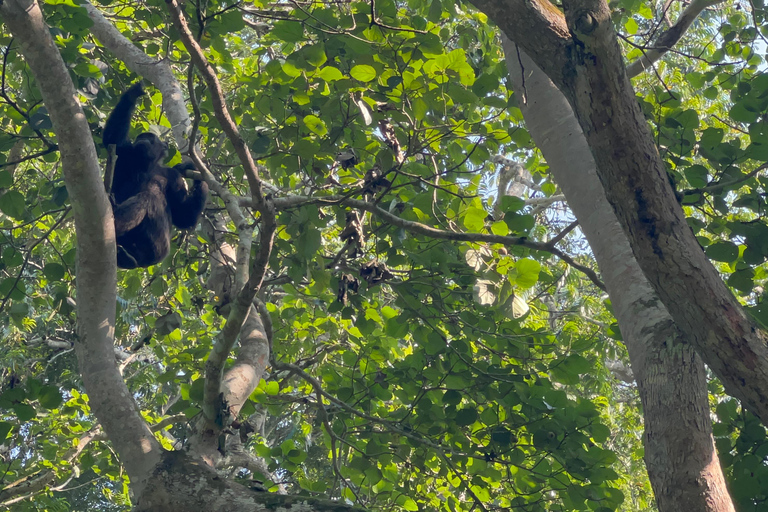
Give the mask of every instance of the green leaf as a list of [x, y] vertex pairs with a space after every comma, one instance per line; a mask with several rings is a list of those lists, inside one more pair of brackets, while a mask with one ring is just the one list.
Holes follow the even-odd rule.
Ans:
[[324, 64], [328, 60], [322, 44], [310, 44], [302, 47], [287, 58], [294, 62], [297, 67], [308, 70], [313, 70]]
[[591, 433], [594, 440], [599, 443], [602, 443], [606, 441], [610, 438], [611, 432], [610, 428], [600, 423], [596, 423], [591, 426]]
[[479, 97], [483, 97], [489, 93], [496, 90], [499, 85], [499, 81], [497, 76], [489, 74], [483, 74], [476, 80], [472, 86], [472, 91]]
[[4, 170], [0, 170], [0, 188], [7, 188], [11, 187], [13, 183], [13, 178], [9, 171]]
[[30, 312], [30, 304], [23, 302], [15, 302], [10, 306], [9, 311], [10, 314], [18, 319], [24, 318], [28, 316]]
[[0, 296], [10, 295], [10, 298], [14, 300], [23, 300], [26, 295], [26, 286], [23, 280], [17, 280], [16, 277], [8, 277], [0, 282]]
[[456, 390], [449, 390], [444, 393], [442, 401], [446, 405], [457, 405], [462, 401], [462, 396], [460, 392]]
[[706, 253], [708, 257], [716, 261], [730, 263], [736, 261], [739, 255], [739, 250], [737, 246], [731, 242], [727, 241], [719, 241], [706, 248]]
[[287, 42], [299, 42], [304, 40], [304, 33], [303, 24], [292, 21], [278, 21], [274, 23], [269, 35], [272, 37]]
[[578, 354], [571, 354], [564, 359], [561, 366], [567, 368], [569, 372], [572, 372], [578, 374], [584, 374], [590, 372], [592, 369], [592, 365], [587, 359], [582, 356]]
[[42, 387], [38, 399], [42, 407], [49, 409], [55, 409], [59, 407], [64, 400], [58, 387], [47, 385]]
[[327, 128], [323, 120], [318, 117], [311, 114], [304, 117], [303, 121], [305, 125], [308, 129], [314, 133], [319, 136], [325, 136], [328, 132]]
[[479, 232], [483, 230], [488, 213], [483, 209], [475, 207], [469, 207], [466, 211], [463, 220], [464, 226], [471, 232]]
[[14, 404], [12, 407], [17, 417], [20, 422], [26, 422], [32, 419], [36, 416], [35, 408], [27, 404]]
[[21, 221], [25, 215], [25, 197], [19, 192], [15, 190], [9, 190], [0, 197], [0, 211], [13, 218]]
[[442, 4], [440, 0], [431, 0], [430, 5], [429, 11], [427, 17], [428, 20], [434, 23], [436, 23], [441, 19], [443, 10]]
[[491, 232], [496, 235], [501, 236], [506, 236], [509, 232], [509, 228], [506, 223], [501, 221], [496, 221], [491, 226]]
[[729, 113], [731, 118], [735, 121], [745, 123], [751, 123], [755, 122], [760, 114], [754, 107], [747, 102], [741, 101], [734, 104]]
[[[0, 152], [6, 152], [11, 150], [16, 143], [18, 139], [10, 134], [4, 133], [0, 133]], [[10, 112], [15, 112], [14, 110]]]
[[503, 212], [508, 213], [514, 213], [519, 211], [525, 208], [526, 203], [522, 198], [515, 196], [505, 196], [501, 198], [500, 208]]
[[11, 246], [7, 246], [3, 251], [1, 258], [3, 263], [8, 267], [14, 267], [22, 264], [24, 260], [22, 253]]
[[515, 281], [517, 285], [523, 288], [529, 288], [533, 286], [538, 282], [541, 265], [538, 261], [526, 258], [517, 261], [515, 267], [517, 274]]
[[[406, 510], [410, 512], [415, 512], [419, 510], [417, 503], [411, 498], [403, 495], [401, 495], [397, 500], [398, 504]], [[399, 499], [399, 498], [404, 498], [403, 500]]]
[[529, 215], [512, 214], [505, 216], [504, 220], [512, 232], [516, 234], [523, 235], [527, 234], [535, 225], [535, 220], [533, 216]]
[[62, 279], [66, 274], [66, 270], [61, 264], [55, 263], [46, 263], [43, 269], [43, 273], [49, 280], [54, 281], [58, 281]]
[[320, 230], [313, 227], [306, 226], [306, 230], [298, 237], [297, 246], [299, 253], [305, 260], [312, 260], [319, 249], [322, 241], [322, 235]]
[[188, 394], [190, 400], [197, 403], [202, 403], [204, 396], [204, 391], [205, 379], [201, 377], [193, 381], [189, 387]]
[[753, 268], [746, 268], [748, 269], [738, 270], [729, 276], [727, 280], [727, 284], [745, 295], [751, 293], [754, 285], [753, 280], [755, 272]]
[[342, 80], [344, 77], [340, 70], [332, 66], [325, 66], [315, 75], [327, 82]]
[[509, 446], [516, 440], [515, 437], [511, 431], [504, 427], [497, 427], [492, 431], [491, 436], [492, 441], [497, 444], [501, 446]]
[[701, 188], [707, 185], [708, 181], [708, 172], [707, 168], [701, 165], [696, 164], [689, 167], [685, 169], [684, 174], [687, 180], [692, 187], [697, 188]]
[[222, 30], [226, 33], [235, 33], [241, 31], [245, 26], [242, 14], [239, 9], [230, 9], [217, 18]]
[[556, 431], [549, 429], [541, 429], [533, 433], [533, 445], [537, 448], [545, 450], [551, 447], [554, 447], [558, 444], [557, 433]]
[[0, 422], [0, 442], [5, 440], [8, 436], [8, 435], [14, 427], [15, 426], [11, 423], [5, 422]]
[[377, 75], [375, 68], [369, 65], [355, 65], [350, 71], [350, 75], [357, 80], [364, 82], [369, 82], [375, 79]]
[[474, 408], [464, 408], [457, 411], [455, 418], [456, 424], [460, 426], [467, 426], [473, 424], [478, 418], [478, 411]]
[[723, 139], [724, 135], [724, 130], [720, 128], [713, 128], [709, 127], [703, 131], [699, 141], [700, 146], [704, 148], [712, 150], [720, 144]]

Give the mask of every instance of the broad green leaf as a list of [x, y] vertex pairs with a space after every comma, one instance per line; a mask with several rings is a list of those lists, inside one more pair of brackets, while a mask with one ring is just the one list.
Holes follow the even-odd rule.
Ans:
[[6, 193], [0, 196], [0, 211], [13, 218], [21, 220], [25, 215], [25, 198], [18, 190], [8, 190]]
[[515, 283], [522, 288], [529, 288], [535, 285], [538, 280], [541, 269], [541, 265], [538, 261], [526, 258], [517, 261], [515, 267], [517, 274], [515, 279]]
[[40, 405], [47, 409], [54, 409], [59, 407], [63, 401], [63, 398], [60, 391], [57, 387], [53, 386], [44, 386], [41, 391], [38, 398]]
[[728, 241], [719, 241], [709, 246], [705, 251], [708, 257], [714, 260], [728, 263], [736, 261], [739, 255], [739, 250], [736, 245]]
[[44, 275], [49, 279], [53, 281], [57, 281], [62, 279], [65, 275], [66, 272], [64, 267], [57, 263], [47, 263], [43, 270]]
[[340, 80], [344, 78], [343, 74], [336, 67], [330, 66], [325, 66], [315, 75], [327, 82], [330, 82]]
[[455, 419], [457, 425], [465, 426], [473, 424], [478, 418], [478, 413], [476, 409], [472, 408], [464, 408], [457, 411]]
[[27, 404], [14, 404], [12, 408], [20, 422], [26, 422], [32, 420], [36, 415], [35, 408]]
[[364, 82], [369, 82], [375, 79], [377, 75], [375, 68], [369, 65], [354, 65], [350, 71], [350, 75], [357, 80]]
[[488, 217], [488, 213], [484, 209], [473, 207], [467, 209], [463, 218], [463, 223], [469, 232], [480, 232], [484, 227], [486, 218]]
[[324, 121], [318, 117], [311, 114], [304, 117], [303, 121], [305, 125], [311, 131], [317, 135], [322, 137], [326, 135], [328, 131]]

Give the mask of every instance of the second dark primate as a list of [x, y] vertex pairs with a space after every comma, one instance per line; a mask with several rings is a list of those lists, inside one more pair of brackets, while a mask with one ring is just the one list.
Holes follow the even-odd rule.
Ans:
[[187, 192], [184, 176], [186, 171], [195, 169], [193, 163], [182, 163], [170, 168], [163, 165], [169, 146], [152, 133], [143, 133], [137, 136], [133, 144], [128, 137], [131, 118], [138, 100], [145, 92], [141, 83], [137, 83], [123, 94], [107, 120], [103, 134], [103, 145], [115, 144], [117, 157], [112, 188], [114, 198], [113, 209], [117, 242], [117, 267], [128, 269], [153, 265], [163, 260], [169, 252], [171, 224], [181, 229], [189, 229], [196, 225], [207, 199], [208, 187], [205, 182], [195, 180], [191, 192]]

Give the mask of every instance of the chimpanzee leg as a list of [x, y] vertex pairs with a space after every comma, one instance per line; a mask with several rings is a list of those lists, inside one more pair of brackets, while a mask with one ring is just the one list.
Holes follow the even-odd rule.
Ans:
[[119, 268], [128, 269], [132, 269], [138, 267], [139, 265], [135, 258], [132, 256], [126, 248], [118, 244], [117, 247], [117, 263]]
[[148, 197], [147, 193], [141, 193], [132, 197], [120, 204], [115, 206], [113, 209], [116, 236], [120, 236], [137, 227], [145, 219], [147, 212], [147, 205]]

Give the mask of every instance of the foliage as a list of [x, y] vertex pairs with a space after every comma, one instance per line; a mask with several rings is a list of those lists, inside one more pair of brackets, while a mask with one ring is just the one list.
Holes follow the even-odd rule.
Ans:
[[[381, 509], [654, 510], [642, 462], [641, 425], [635, 388], [616, 383], [605, 360], [627, 360], [618, 331], [600, 293], [583, 276], [547, 254], [523, 246], [433, 239], [360, 211], [360, 237], [345, 238], [350, 211], [337, 196], [372, 200], [386, 212], [442, 230], [549, 240], [573, 220], [563, 207], [537, 208], [525, 199], [554, 196], [558, 190], [524, 128], [516, 98], [505, 89], [506, 71], [493, 29], [464, 6], [445, 1], [378, 2], [372, 19], [370, 3], [305, 3], [269, 5], [186, 2], [185, 12], [225, 87], [226, 100], [244, 137], [277, 193], [332, 199], [322, 204], [310, 201], [282, 210], [266, 288], [277, 360], [293, 363], [323, 382], [324, 399], [305, 378], [273, 371], [263, 380], [240, 415], [263, 417], [266, 426], [247, 443], [289, 492], [329, 497]], [[105, 440], [97, 437], [74, 457], [74, 446], [95, 426], [70, 347], [76, 341], [74, 233], [50, 120], [13, 39], [2, 33], [4, 53], [0, 113], [0, 322], [3, 337], [0, 406], [6, 483], [54, 472], [46, 494], [15, 505], [20, 509], [128, 509], [127, 481]], [[699, 60], [676, 54], [637, 83], [643, 105], [702, 245], [757, 318], [768, 324], [761, 301], [765, 269], [765, 178], [756, 172], [767, 157], [766, 77], [756, 45], [765, 7], [755, 1], [753, 18], [730, 7], [705, 15], [686, 43]], [[125, 379], [150, 424], [177, 412], [191, 419], [199, 412], [204, 360], [222, 324], [219, 299], [206, 289], [210, 258], [218, 251], [211, 228], [177, 234], [169, 258], [153, 268], [118, 272], [117, 350], [123, 355]], [[86, 10], [76, 2], [48, 1], [44, 11], [77, 87], [99, 148], [102, 123], [122, 91], [137, 79], [92, 37]], [[737, 496], [745, 505], [761, 498], [759, 456], [751, 452], [764, 441], [764, 430], [729, 401], [718, 403], [717, 444]], [[112, 23], [150, 57], [168, 59], [185, 85], [190, 61], [158, 0], [127, 4], [105, 1], [99, 2]], [[234, 195], [249, 195], [243, 172], [215, 117], [208, 89], [193, 75], [194, 96], [199, 99], [199, 143], [215, 175]], [[643, 2], [621, 1], [616, 9], [616, 25], [639, 41], [659, 19]], [[519, 197], [498, 197], [495, 154], [522, 161], [531, 176]], [[143, 103], [136, 131], [169, 131], [157, 93]], [[584, 240], [574, 231], [562, 243], [582, 264], [593, 264]], [[186, 422], [159, 436], [169, 448], [187, 437]], [[89, 489], [53, 492], [71, 476]], [[372, 264], [386, 277], [366, 280], [359, 271]], [[210, 218], [224, 209], [216, 197], [208, 204]], [[244, 480], [269, 478], [240, 472]], [[360, 287], [346, 287], [350, 275]]]

